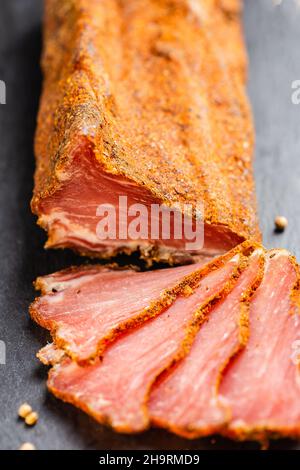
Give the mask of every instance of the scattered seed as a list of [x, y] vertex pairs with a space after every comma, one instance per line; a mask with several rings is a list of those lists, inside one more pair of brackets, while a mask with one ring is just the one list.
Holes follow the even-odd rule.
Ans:
[[20, 447], [19, 450], [23, 450], [21, 451], [28, 450], [36, 450], [35, 446], [31, 443], [29, 442], [25, 442], [27, 443], [23, 443]]
[[35, 425], [38, 420], [39, 417], [37, 412], [31, 412], [31, 413], [27, 415], [25, 419], [25, 423], [29, 426], [31, 426]]
[[275, 223], [276, 230], [282, 232], [284, 231], [288, 224], [288, 221], [286, 217], [282, 216], [277, 216], [275, 219], [274, 223]]
[[19, 417], [25, 419], [32, 411], [32, 410], [31, 406], [27, 403], [23, 403], [19, 408], [18, 413]]

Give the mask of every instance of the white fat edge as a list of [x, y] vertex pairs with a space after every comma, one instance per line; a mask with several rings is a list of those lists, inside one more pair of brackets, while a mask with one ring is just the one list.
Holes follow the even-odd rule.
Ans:
[[65, 355], [65, 351], [54, 345], [53, 343], [49, 343], [41, 349], [38, 353], [38, 358], [46, 365], [53, 365], [58, 364]]
[[[250, 259], [258, 255], [260, 255], [264, 253], [264, 250], [262, 248], [258, 248], [250, 255]], [[238, 253], [232, 258], [231, 258], [229, 262], [238, 263], [240, 261], [241, 257], [242, 256]]]
[[230, 259], [230, 262], [237, 263], [240, 261], [240, 254], [236, 254], [233, 258]]
[[[274, 250], [270, 250], [267, 254], [267, 258], [269, 259], [273, 259], [275, 256], [276, 258], [280, 257], [285, 256], [283, 257], [288, 257], [290, 256], [290, 252], [288, 250], [284, 249], [272, 249]], [[270, 258], [271, 255], [273, 255], [273, 258]]]
[[[81, 276], [79, 277], [64, 281], [55, 281], [55, 278], [53, 277], [44, 281], [42, 286], [46, 288], [46, 292], [47, 294], [54, 293], [60, 293], [66, 289], [79, 287], [87, 282], [88, 282], [93, 279], [97, 273], [88, 274], [83, 271]], [[57, 292], [53, 292], [54, 289]]]
[[48, 303], [51, 304], [60, 303], [64, 298], [64, 291], [56, 292], [58, 293], [53, 293], [53, 295], [51, 295], [52, 292], [50, 291], [50, 296], [48, 298]]
[[250, 258], [252, 258], [258, 255], [260, 255], [264, 254], [264, 252], [263, 248], [257, 248], [257, 250], [256, 248], [252, 254], [251, 254]]
[[64, 182], [72, 179], [72, 171], [68, 170], [65, 168], [57, 169], [56, 167], [55, 173], [56, 179], [60, 182]]
[[[64, 239], [73, 237], [77, 239], [81, 238], [85, 240], [89, 243], [95, 244], [99, 244], [101, 243], [105, 244], [106, 240], [99, 240], [95, 232], [87, 228], [70, 221], [69, 217], [66, 214], [66, 212], [60, 211], [53, 211], [48, 214], [40, 217], [40, 221], [42, 225], [46, 226], [48, 230], [53, 231], [54, 239], [54, 244], [61, 243]], [[113, 243], [113, 240], [108, 240], [108, 242]]]
[[[40, 222], [51, 230], [53, 230], [52, 237], [54, 233], [54, 242], [51, 243], [51, 246], [62, 243], [66, 240], [69, 240], [73, 238], [79, 241], [82, 241], [81, 246], [83, 249], [85, 246], [85, 242], [92, 245], [103, 245], [103, 249], [107, 244], [110, 248], [113, 245], [125, 247], [133, 251], [139, 248], [146, 248], [153, 245], [150, 240], [136, 240], [131, 241], [125, 240], [114, 240], [112, 239], [102, 240], [98, 238], [96, 233], [85, 227], [85, 228], [73, 222], [71, 222], [64, 212], [55, 211], [47, 215], [40, 216]], [[165, 254], [174, 253], [175, 249], [171, 247], [164, 246], [163, 241], [159, 241], [162, 245], [162, 249]], [[93, 248], [89, 246], [85, 247], [92, 250]]]
[[227, 252], [225, 251], [220, 249], [210, 248], [205, 248], [205, 247], [200, 251], [195, 254], [198, 255], [198, 254], [202, 256], [212, 257], [224, 255]]
[[[50, 231], [53, 239], [50, 246], [62, 244], [66, 241], [74, 239], [80, 242], [80, 246], [89, 250], [93, 250], [93, 247], [88, 245], [103, 246], [104, 249], [107, 245], [111, 248], [114, 244], [116, 247], [120, 246], [128, 248], [133, 251], [139, 248], [145, 249], [154, 245], [155, 243], [151, 242], [151, 240], [135, 240], [131, 241], [127, 240], [110, 239], [104, 240], [99, 239], [95, 231], [94, 231], [70, 221], [67, 212], [53, 210], [48, 214], [44, 214], [39, 217], [39, 222]], [[164, 244], [164, 240], [157, 240], [153, 241], [158, 243], [162, 254], [165, 253], [168, 258], [168, 254], [174, 254], [174, 252], [190, 253], [189, 250], [178, 250], [175, 248]], [[223, 251], [204, 247], [204, 249], [195, 253], [195, 256], [199, 255], [211, 257], [220, 256], [225, 253]], [[234, 262], [238, 260], [235, 256], [233, 259]], [[163, 258], [161, 253], [160, 257]]]
[[243, 431], [246, 427], [247, 429], [247, 425], [245, 421], [241, 419], [235, 419], [237, 420], [233, 420], [230, 424], [230, 429], [234, 429], [236, 431]]

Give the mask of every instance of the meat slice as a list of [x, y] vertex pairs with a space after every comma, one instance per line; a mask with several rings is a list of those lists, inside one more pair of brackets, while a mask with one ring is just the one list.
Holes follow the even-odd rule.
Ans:
[[[131, 252], [138, 249], [147, 260], [185, 261], [200, 251], [211, 254], [223, 253], [245, 239], [259, 239], [252, 169], [253, 130], [248, 102], [245, 93], [246, 59], [241, 30], [238, 0], [224, 3], [210, 0], [160, 2], [152, 0], [46, 0], [43, 64], [44, 82], [35, 145], [37, 165], [32, 210], [38, 217], [38, 223], [48, 231], [47, 247], [70, 247], [87, 254], [110, 256], [120, 251]], [[206, 238], [202, 247], [187, 247], [188, 236], [183, 222], [183, 235], [176, 236], [173, 232], [176, 216], [170, 215], [171, 235], [162, 228], [157, 236], [151, 231], [158, 218], [151, 212], [154, 205], [171, 209], [194, 224], [201, 204]], [[109, 226], [104, 237], [99, 234], [99, 222], [104, 220], [97, 209], [105, 206], [116, 211], [116, 227]], [[130, 233], [129, 226], [136, 214], [145, 229]], [[128, 221], [120, 221], [120, 215], [128, 215]], [[139, 214], [137, 204], [144, 206]]]
[[102, 361], [96, 361], [95, 364], [82, 367], [75, 362], [68, 358], [53, 367], [49, 373], [48, 387], [56, 396], [77, 406], [93, 416], [97, 420], [102, 423], [108, 423], [116, 430], [122, 432], [138, 432], [148, 427], [149, 423], [149, 418], [147, 410], [147, 398], [152, 383], [162, 370], [185, 354], [195, 330], [197, 323], [202, 321], [210, 304], [226, 295], [235, 283], [239, 268], [239, 256], [237, 255], [218, 269], [210, 269], [206, 276], [200, 279], [195, 289], [185, 287], [172, 305], [155, 318], [151, 319], [142, 325], [126, 333], [109, 346], [105, 352]]
[[221, 384], [220, 391], [222, 401], [231, 408], [232, 419], [225, 433], [231, 437], [241, 439], [252, 439], [265, 440], [270, 436], [300, 437], [300, 387], [299, 364], [300, 352], [299, 348], [300, 330], [299, 305], [299, 272], [294, 260], [285, 250], [273, 250], [268, 256], [263, 282], [255, 294], [250, 307], [250, 337], [247, 346], [230, 365]]
[[257, 250], [249, 260], [249, 264], [239, 278], [234, 288], [223, 301], [214, 306], [208, 315], [205, 323], [201, 326], [189, 353], [183, 360], [164, 373], [153, 387], [149, 401], [149, 412], [153, 424], [168, 429], [177, 434], [190, 438], [200, 437], [219, 432], [229, 419], [230, 415], [228, 408], [218, 399], [218, 388], [221, 375], [230, 358], [240, 349], [244, 347], [248, 337], [248, 314], [249, 302], [252, 294], [260, 283], [263, 274], [264, 250]]
[[37, 279], [36, 286], [44, 295], [36, 299], [30, 308], [31, 317], [39, 324], [50, 331], [55, 339], [57, 345], [65, 349], [68, 354], [78, 361], [86, 361], [93, 358], [102, 352], [104, 346], [130, 325], [136, 324], [159, 313], [167, 304], [172, 302], [179, 282], [187, 275], [201, 268], [197, 265], [191, 265], [148, 272], [136, 272], [130, 269], [122, 270], [116, 270], [96, 266], [73, 268]]

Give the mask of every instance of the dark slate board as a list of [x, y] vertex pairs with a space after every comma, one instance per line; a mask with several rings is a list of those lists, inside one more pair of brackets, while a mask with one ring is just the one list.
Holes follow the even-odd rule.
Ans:
[[[45, 387], [46, 371], [34, 357], [36, 352], [47, 339], [47, 335], [29, 321], [27, 309], [34, 296], [32, 282], [38, 275], [48, 273], [72, 263], [80, 263], [79, 259], [67, 252], [47, 252], [43, 250], [44, 234], [36, 225], [29, 209], [34, 165], [32, 145], [41, 81], [39, 62], [41, 43], [42, 0], [1, 0], [0, 21], [0, 78], [7, 83], [7, 105], [0, 105], [0, 202], [0, 245], [1, 261], [0, 284], [0, 339], [5, 341], [7, 349], [7, 365], [0, 365], [0, 449], [15, 449], [24, 441], [31, 441], [40, 449], [234, 449], [259, 448], [253, 444], [238, 445], [219, 438], [188, 442], [156, 429], [139, 436], [120, 436], [98, 425], [81, 412], [56, 400], [47, 393]], [[256, 175], [261, 221], [265, 243], [268, 247], [285, 246], [300, 257], [300, 245], [298, 241], [300, 233], [300, 176], [299, 141], [300, 107], [291, 103], [291, 82], [300, 78], [299, 22], [300, 12], [293, 0], [283, 0], [282, 6], [274, 7], [271, 0], [246, 0], [245, 17], [246, 34], [250, 57], [250, 79], [249, 88], [257, 127], [257, 148]], [[18, 406], [27, 399], [40, 413], [40, 421], [34, 429], [26, 429], [16, 416]], [[273, 234], [273, 217], [279, 213], [285, 214], [290, 222], [288, 230], [281, 236]], [[281, 449], [295, 448], [296, 444], [280, 440], [271, 447]]]

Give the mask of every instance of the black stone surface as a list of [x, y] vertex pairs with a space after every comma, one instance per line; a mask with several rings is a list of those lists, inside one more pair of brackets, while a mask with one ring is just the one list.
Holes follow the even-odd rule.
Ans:
[[[46, 341], [47, 335], [29, 320], [27, 309], [34, 296], [32, 281], [38, 276], [81, 261], [69, 252], [47, 252], [43, 250], [44, 234], [36, 225], [29, 209], [34, 163], [32, 145], [41, 81], [39, 62], [41, 43], [42, 0], [0, 0], [0, 78], [7, 84], [7, 104], [0, 106], [0, 338], [7, 345], [6, 365], [0, 365], [0, 449], [17, 449], [22, 442], [31, 441], [40, 449], [258, 449], [257, 444], [237, 444], [218, 438], [188, 442], [156, 429], [139, 436], [120, 436], [98, 425], [81, 412], [58, 401], [47, 393], [45, 385], [46, 371], [35, 358], [35, 353]], [[250, 76], [249, 89], [254, 111], [257, 133], [256, 179], [260, 209], [260, 217], [265, 243], [268, 247], [281, 246], [288, 248], [300, 258], [300, 157], [299, 153], [300, 133], [300, 107], [291, 103], [291, 83], [300, 77], [299, 21], [300, 9], [293, 0], [283, 0], [282, 5], [275, 7], [271, 0], [245, 0], [245, 26], [250, 58]], [[36, 427], [27, 430], [17, 418], [17, 407], [24, 401], [29, 401], [40, 414], [40, 419]], [[283, 235], [273, 234], [273, 219], [276, 214], [285, 214], [289, 220], [289, 227]], [[283, 449], [297, 448], [297, 444], [286, 441], [277, 441], [270, 448]]]

